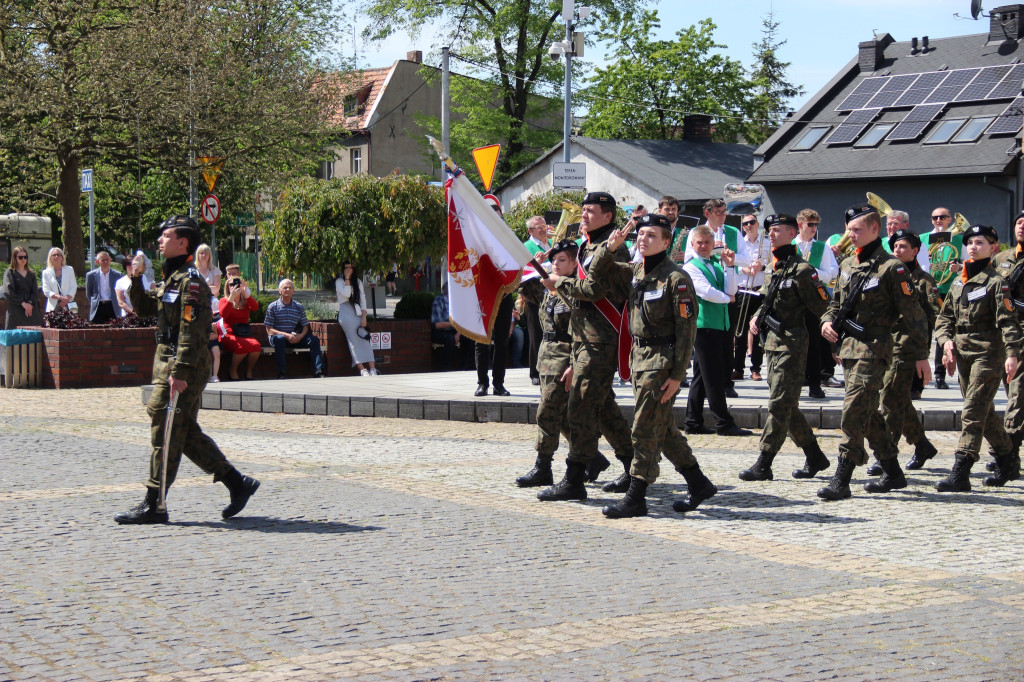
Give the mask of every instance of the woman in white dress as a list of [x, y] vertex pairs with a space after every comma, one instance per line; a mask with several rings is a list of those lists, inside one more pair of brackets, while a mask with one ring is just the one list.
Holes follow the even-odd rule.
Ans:
[[45, 312], [50, 312], [59, 307], [69, 307], [74, 311], [78, 310], [74, 300], [77, 289], [76, 277], [72, 267], [64, 264], [64, 254], [59, 247], [50, 248], [47, 259], [48, 267], [42, 271], [42, 288], [47, 301]]
[[[344, 331], [353, 362], [363, 376], [379, 375], [381, 373], [375, 368], [374, 355], [365, 330], [366, 324], [365, 296], [361, 280], [353, 264], [348, 262], [343, 265], [343, 274], [335, 280], [339, 312], [338, 320]], [[359, 336], [361, 328], [364, 336]]]

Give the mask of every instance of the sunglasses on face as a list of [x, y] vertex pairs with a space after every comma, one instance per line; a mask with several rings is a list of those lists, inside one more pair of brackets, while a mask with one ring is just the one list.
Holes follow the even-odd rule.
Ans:
[[743, 222], [740, 224], [744, 227], [750, 226], [757, 225], [757, 220], [750, 220], [748, 221]]
[[939, 215], [931, 216], [932, 221], [949, 219], [951, 216], [947, 214], [945, 215]]
[[817, 228], [818, 227], [820, 223], [818, 222], [808, 222], [805, 224], [809, 227]]
[[18, 255], [17, 258], [17, 260], [27, 260], [27, 256], [23, 255]]

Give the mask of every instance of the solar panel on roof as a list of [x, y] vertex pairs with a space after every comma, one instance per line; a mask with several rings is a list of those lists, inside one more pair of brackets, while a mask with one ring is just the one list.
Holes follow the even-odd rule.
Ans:
[[878, 91], [889, 81], [890, 77], [872, 77], [866, 78], [858, 84], [850, 94], [836, 109], [838, 111], [846, 111], [863, 108]]
[[1024, 65], [1015, 65], [1009, 72], [987, 96], [986, 99], [999, 99], [1013, 97], [1020, 94], [1022, 85], [1024, 82]]
[[1014, 134], [1020, 130], [1024, 121], [1024, 97], [1017, 97], [992, 123], [986, 132], [991, 135], [1000, 134]]
[[940, 104], [929, 104], [916, 106], [898, 126], [888, 135], [887, 139], [891, 141], [906, 140], [916, 140], [928, 126], [942, 111], [945, 107], [945, 103]]
[[873, 121], [877, 117], [880, 112], [880, 108], [874, 108], [872, 109], [862, 109], [851, 112], [843, 122], [843, 124], [858, 123], [865, 123]]
[[984, 100], [988, 94], [1003, 77], [1011, 70], [1011, 66], [1001, 66], [983, 68], [975, 77], [956, 97], [953, 101], [962, 102]]
[[867, 104], [866, 106], [871, 108], [892, 106], [917, 79], [920, 74], [910, 74], [891, 77], [889, 80]]
[[894, 106], [900, 107], [905, 106], [911, 106], [923, 103], [934, 90], [938, 86], [946, 79], [948, 72], [928, 72], [920, 74], [918, 78], [913, 84], [896, 102]]
[[847, 117], [826, 140], [825, 143], [829, 145], [842, 144], [849, 144], [856, 140], [868, 125], [877, 117], [881, 110], [876, 108], [874, 109], [862, 109], [851, 112]]

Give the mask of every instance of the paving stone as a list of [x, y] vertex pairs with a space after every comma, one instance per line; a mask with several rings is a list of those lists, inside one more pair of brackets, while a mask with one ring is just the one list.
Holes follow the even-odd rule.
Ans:
[[327, 396], [306, 395], [304, 400], [305, 406], [305, 413], [312, 415], [323, 415], [327, 414], [327, 408], [328, 400]]
[[524, 424], [528, 423], [528, 418], [530, 403], [501, 403], [501, 421], [508, 423], [520, 423]]
[[350, 413], [353, 416], [371, 417], [374, 416], [374, 398], [361, 398], [353, 397], [349, 399]]
[[502, 422], [502, 403], [497, 401], [481, 401], [476, 403], [476, 413], [477, 419], [481, 422]]
[[449, 401], [450, 419], [454, 421], [461, 421], [474, 422], [478, 421], [476, 410], [476, 403], [473, 401]]
[[327, 401], [327, 414], [333, 416], [349, 416], [350, 412], [350, 398], [346, 397], [328, 396]]
[[236, 411], [241, 409], [241, 393], [221, 393], [221, 410]]
[[262, 394], [258, 392], [243, 392], [240, 393], [241, 399], [241, 410], [248, 412], [262, 412]]
[[282, 411], [287, 414], [302, 414], [306, 413], [305, 396], [301, 395], [284, 395], [282, 398]]
[[450, 419], [449, 402], [441, 400], [423, 400], [423, 418], [430, 420], [444, 420], [446, 421]]
[[280, 393], [261, 393], [262, 403], [262, 407], [261, 411], [267, 413], [280, 413], [284, 411], [284, 395]]
[[398, 404], [398, 417], [408, 419], [424, 419], [424, 401], [415, 399], [399, 399]]
[[202, 393], [202, 409], [206, 409], [217, 410], [221, 409], [221, 396], [219, 392], [212, 392], [207, 390]]
[[373, 416], [380, 418], [381, 417], [394, 418], [399, 417], [399, 400], [395, 398], [378, 397], [373, 400], [374, 410]]

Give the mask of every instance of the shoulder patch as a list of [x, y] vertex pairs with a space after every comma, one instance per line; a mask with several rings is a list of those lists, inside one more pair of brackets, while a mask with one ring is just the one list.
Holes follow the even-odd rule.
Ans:
[[1013, 312], [1013, 308], [1011, 300], [1009, 297], [1005, 297], [1003, 300], [1004, 305], [1005, 309], [1009, 312]]
[[817, 287], [817, 290], [821, 298], [826, 301], [828, 300], [828, 295], [824, 288], [824, 287], [819, 284]]
[[201, 286], [199, 282], [195, 281], [189, 281], [187, 292], [185, 292], [185, 302], [189, 304], [198, 304], [201, 298]]
[[902, 274], [906, 271], [904, 266], [903, 265], [899, 265], [895, 267], [895, 271], [900, 274]]
[[905, 281], [901, 281], [901, 288], [904, 294], [910, 296], [912, 292], [909, 282]]
[[815, 280], [819, 279], [818, 274], [816, 269], [812, 269], [811, 276], [812, 279]]

